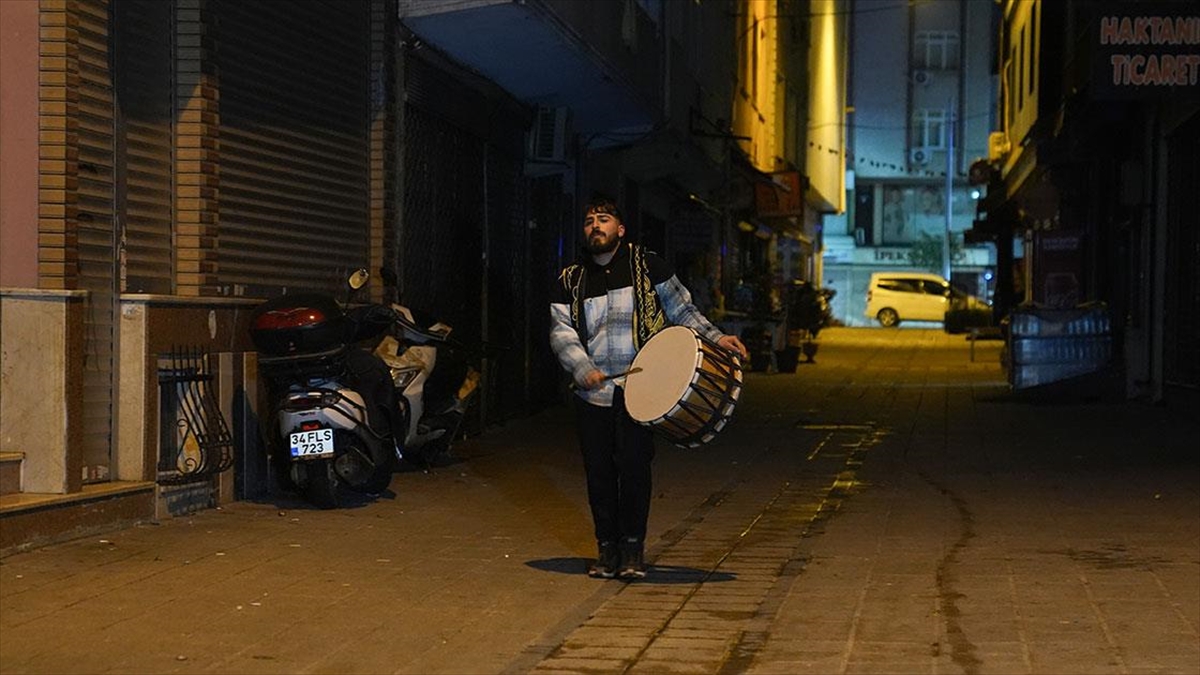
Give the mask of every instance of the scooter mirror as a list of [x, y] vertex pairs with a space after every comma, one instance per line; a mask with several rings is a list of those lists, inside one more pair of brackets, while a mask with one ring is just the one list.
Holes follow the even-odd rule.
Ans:
[[352, 290], [358, 290], [365, 286], [370, 278], [370, 274], [368, 270], [364, 268], [360, 268], [351, 274], [348, 280], [348, 284]]

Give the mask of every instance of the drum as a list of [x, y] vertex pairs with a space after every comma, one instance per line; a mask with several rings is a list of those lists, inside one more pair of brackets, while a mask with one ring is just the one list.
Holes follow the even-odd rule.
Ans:
[[624, 384], [626, 408], [631, 418], [681, 447], [694, 448], [710, 441], [729, 421], [742, 387], [742, 369], [737, 358], [687, 327], [675, 326], [662, 330], [649, 340], [634, 359]]

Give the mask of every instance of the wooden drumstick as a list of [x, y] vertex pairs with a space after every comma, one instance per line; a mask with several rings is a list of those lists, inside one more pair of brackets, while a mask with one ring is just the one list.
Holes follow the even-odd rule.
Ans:
[[602, 379], [605, 381], [622, 377], [632, 374], [637, 373], [642, 371], [642, 367], [633, 367], [626, 371], [621, 373], [606, 376]]

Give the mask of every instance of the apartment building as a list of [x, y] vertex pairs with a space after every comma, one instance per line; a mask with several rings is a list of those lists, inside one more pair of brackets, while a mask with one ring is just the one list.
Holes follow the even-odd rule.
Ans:
[[[994, 287], [995, 247], [963, 242], [963, 233], [971, 227], [980, 192], [968, 183], [968, 170], [974, 160], [986, 156], [988, 132], [993, 129], [997, 85], [993, 70], [996, 10], [991, 3], [956, 0], [945, 2], [909, 2], [886, 0], [857, 0], [850, 4], [849, 97], [843, 120], [827, 120], [826, 124], [844, 124], [847, 159], [847, 208], [844, 217], [829, 217], [825, 222], [824, 284], [838, 292], [832, 301], [835, 316], [848, 325], [869, 325], [872, 321], [863, 315], [867, 283], [872, 272], [897, 270], [949, 273], [950, 281], [972, 295], [989, 298]], [[951, 252], [948, 271], [943, 253], [947, 248]]]

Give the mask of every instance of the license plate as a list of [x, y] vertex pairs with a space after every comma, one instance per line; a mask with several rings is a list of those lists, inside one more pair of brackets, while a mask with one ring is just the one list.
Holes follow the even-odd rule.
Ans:
[[292, 457], [319, 457], [334, 454], [333, 430], [326, 428], [290, 433], [290, 449]]

